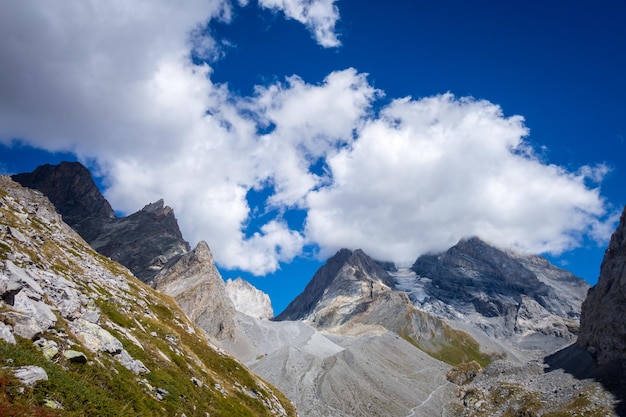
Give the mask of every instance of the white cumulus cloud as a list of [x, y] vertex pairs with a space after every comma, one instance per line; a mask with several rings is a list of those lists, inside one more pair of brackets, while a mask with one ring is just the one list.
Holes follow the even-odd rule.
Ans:
[[606, 238], [599, 218], [605, 214], [605, 206], [598, 189], [590, 189], [585, 184], [586, 180], [598, 181], [606, 171], [605, 167], [585, 167], [573, 174], [558, 166], [541, 163], [523, 139], [529, 134], [520, 116], [505, 117], [499, 107], [487, 101], [455, 97], [450, 93], [418, 100], [406, 99], [395, 100], [380, 112], [380, 117], [369, 120], [352, 145], [329, 157], [328, 164], [332, 172], [333, 184], [308, 194], [307, 236], [329, 252], [344, 246], [362, 248], [374, 257], [406, 264], [415, 260], [417, 254], [446, 249], [463, 237], [476, 235], [496, 244], [532, 252], [561, 252], [576, 246], [582, 234], [591, 232]]
[[[606, 167], [583, 167], [575, 172], [539, 161], [523, 139], [528, 133], [521, 117], [505, 117], [499, 107], [491, 103], [447, 94], [416, 100], [398, 99], [376, 112], [377, 99], [384, 93], [369, 85], [366, 75], [353, 69], [333, 71], [319, 84], [312, 84], [295, 75], [281, 82], [258, 86], [250, 97], [236, 96], [226, 85], [212, 83], [210, 64], [195, 64], [191, 58], [192, 51], [210, 60], [220, 58], [219, 42], [202, 29], [213, 20], [231, 21], [230, 2], [218, 0], [189, 0], [183, 5], [164, 0], [146, 2], [129, 0], [47, 1], [0, 2], [0, 142], [10, 144], [16, 139], [40, 149], [70, 151], [97, 167], [107, 186], [106, 195], [114, 209], [130, 213], [161, 197], [174, 208], [184, 236], [193, 244], [206, 239], [219, 265], [265, 275], [301, 253], [306, 245], [318, 245], [323, 255], [341, 247], [362, 248], [375, 257], [406, 263], [425, 251], [444, 249], [462, 236], [477, 235], [494, 242], [534, 251], [562, 251], [576, 245], [582, 235], [604, 240], [610, 231], [605, 215], [605, 204], [594, 185], [606, 174]], [[280, 11], [306, 25], [324, 47], [339, 45], [333, 28], [339, 16], [334, 1], [260, 0], [260, 6]], [[247, 200], [251, 190], [270, 189], [263, 216], [258, 217]], [[306, 211], [306, 228], [291, 229], [283, 214], [293, 208]]]

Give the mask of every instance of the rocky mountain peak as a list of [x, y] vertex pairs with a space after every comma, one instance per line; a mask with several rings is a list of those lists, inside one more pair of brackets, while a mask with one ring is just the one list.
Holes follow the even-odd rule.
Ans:
[[64, 222], [68, 224], [82, 236], [87, 241], [93, 240], [101, 231], [104, 224], [115, 218], [115, 214], [110, 205], [102, 195], [96, 185], [88, 169], [78, 162], [62, 162], [56, 166], [48, 164], [37, 167], [33, 172], [13, 175], [12, 179], [23, 186], [41, 191], [54, 205], [63, 218]]
[[401, 286], [410, 296], [415, 305], [419, 308], [448, 319], [471, 322], [489, 336], [511, 341], [515, 345], [524, 349], [537, 349], [551, 351], [571, 342], [576, 338], [580, 308], [589, 286], [583, 280], [552, 265], [543, 258], [518, 253], [514, 251], [497, 248], [476, 237], [462, 240], [443, 253], [420, 256], [411, 268], [414, 275], [401, 278]]
[[152, 282], [152, 286], [159, 291], [172, 296], [187, 315], [193, 321], [210, 336], [222, 339], [233, 337], [234, 325], [235, 306], [227, 294], [224, 280], [217, 269], [211, 252], [207, 243], [201, 240], [193, 250], [172, 261], [157, 274]]
[[315, 274], [303, 292], [294, 299], [281, 314], [276, 317], [277, 320], [299, 320], [310, 316], [316, 308], [320, 306], [323, 299], [331, 299], [340, 294], [352, 297], [364, 292], [368, 293], [374, 291], [374, 288], [384, 287], [388, 288], [393, 286], [393, 281], [387, 272], [375, 261], [359, 249], [353, 251], [344, 248], [340, 250], [325, 263]]
[[150, 203], [143, 207], [141, 211], [142, 212], [154, 215], [155, 216], [163, 217], [170, 216], [174, 216], [174, 211], [171, 207], [166, 205], [163, 199], [160, 199], [155, 202]]
[[625, 208], [618, 227], [613, 234], [603, 259], [597, 284], [590, 289], [587, 297], [582, 306], [582, 312], [580, 322], [580, 333], [577, 343], [580, 347], [586, 348], [595, 353], [597, 362], [601, 364], [605, 364], [615, 360], [626, 360], [626, 321], [623, 316], [626, 309], [626, 208]]
[[62, 162], [57, 165], [42, 165], [30, 173], [14, 175], [12, 178], [24, 186], [38, 190], [48, 197], [62, 216], [64, 221], [80, 234], [94, 249], [129, 268], [137, 277], [144, 281], [151, 280], [168, 261], [190, 250], [189, 244], [184, 240], [172, 208], [166, 205], [162, 199], [147, 205], [141, 210], [126, 217], [116, 217], [110, 205], [100, 192], [87, 168], [78, 162]]
[[226, 282], [226, 290], [229, 297], [233, 303], [237, 311], [241, 312], [250, 316], [261, 319], [271, 319], [274, 315], [273, 309], [271, 304], [270, 297], [265, 293], [256, 288], [251, 284], [241, 278], [236, 278], [235, 280], [229, 279]]

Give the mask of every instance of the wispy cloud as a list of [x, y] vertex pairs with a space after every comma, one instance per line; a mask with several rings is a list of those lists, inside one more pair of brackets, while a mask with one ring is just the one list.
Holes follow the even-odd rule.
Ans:
[[339, 11], [335, 4], [335, 0], [320, 0], [316, 1], [306, 0], [259, 0], [259, 4], [263, 7], [276, 11], [282, 11], [287, 18], [293, 19], [305, 25], [312, 33], [318, 43], [324, 47], [336, 47], [341, 44], [335, 32], [335, 25], [339, 18]]

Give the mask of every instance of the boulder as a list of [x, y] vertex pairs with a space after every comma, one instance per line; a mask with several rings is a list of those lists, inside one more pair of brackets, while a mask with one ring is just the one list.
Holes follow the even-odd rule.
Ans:
[[12, 344], [16, 344], [16, 341], [11, 330], [11, 327], [2, 322], [0, 322], [0, 339], [1, 339], [8, 343]]
[[81, 352], [73, 350], [68, 349], [63, 352], [63, 356], [70, 362], [83, 364], [87, 362], [87, 357]]
[[51, 328], [56, 324], [57, 318], [51, 309], [46, 303], [34, 300], [26, 296], [24, 291], [21, 291], [15, 295], [13, 308], [17, 311], [29, 316], [44, 330]]
[[109, 332], [100, 326], [82, 319], [78, 319], [70, 323], [70, 329], [83, 343], [86, 348], [94, 352], [103, 351], [115, 355], [120, 354], [123, 349], [122, 343]]
[[38, 366], [23, 366], [13, 370], [14, 375], [23, 383], [30, 386], [34, 385], [37, 381], [48, 380], [48, 376], [45, 370]]

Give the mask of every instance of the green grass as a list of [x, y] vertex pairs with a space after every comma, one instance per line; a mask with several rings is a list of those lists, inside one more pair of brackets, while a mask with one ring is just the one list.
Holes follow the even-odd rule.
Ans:
[[[398, 334], [407, 341], [434, 358], [453, 366], [474, 361], [484, 368], [493, 360], [492, 356], [485, 353], [481, 352], [479, 344], [470, 336], [466, 333], [458, 330], [453, 329], [442, 321], [436, 332], [432, 331], [428, 336], [419, 334], [414, 328], [412, 313], [421, 315], [426, 313], [415, 311], [407, 314], [406, 321], [406, 325], [398, 331]], [[435, 317], [430, 320], [437, 320]]]

